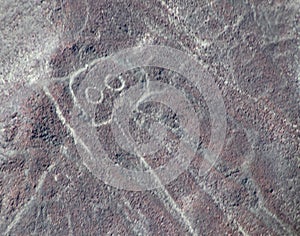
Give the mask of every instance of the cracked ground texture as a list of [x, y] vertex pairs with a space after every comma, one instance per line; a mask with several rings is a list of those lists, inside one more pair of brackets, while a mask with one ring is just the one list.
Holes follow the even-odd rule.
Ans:
[[[300, 5], [298, 0], [214, 0], [147, 0], [106, 0], [0, 0], [0, 231], [0, 235], [281, 235], [300, 235], [299, 130], [300, 121], [299, 46]], [[123, 49], [146, 45], [163, 45], [180, 50], [192, 56], [200, 66], [207, 70], [220, 90], [225, 104], [227, 125], [225, 143], [217, 161], [207, 174], [199, 175], [202, 156], [201, 152], [197, 152], [189, 167], [174, 180], [155, 189], [142, 191], [130, 191], [113, 187], [99, 179], [86, 166], [76, 147], [78, 138], [71, 121], [75, 115], [74, 108], [78, 106], [78, 89], [94, 66], [102, 59]], [[161, 68], [142, 67], [127, 71], [110, 81], [103, 93], [103, 99], [95, 111], [96, 132], [97, 138], [115, 164], [130, 169], [156, 168], [166, 163], [178, 145], [180, 119], [166, 105], [146, 102], [130, 120], [129, 131], [137, 142], [146, 142], [149, 137], [145, 127], [155, 119], [169, 127], [166, 136], [171, 142], [154, 154], [142, 158], [123, 149], [117, 143], [111, 128], [113, 103], [121, 94], [139, 81], [161, 81], [175, 86], [188, 95], [195, 110], [201, 118], [199, 136], [203, 147], [209, 143], [211, 118], [204, 99], [183, 76]]]

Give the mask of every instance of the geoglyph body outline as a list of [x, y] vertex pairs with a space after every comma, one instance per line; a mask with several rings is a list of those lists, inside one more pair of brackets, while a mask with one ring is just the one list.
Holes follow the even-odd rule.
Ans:
[[[183, 154], [173, 162], [169, 161], [169, 166], [164, 166], [154, 169], [149, 169], [146, 171], [134, 171], [112, 164], [97, 138], [94, 126], [90, 123], [95, 113], [95, 104], [87, 101], [86, 92], [86, 88], [96, 88], [102, 92], [107, 82], [103, 79], [110, 75], [115, 76], [123, 72], [133, 69], [148, 66], [159, 67], [174, 71], [184, 76], [192, 82], [202, 94], [208, 106], [211, 119], [211, 136], [208, 148], [203, 151], [204, 157], [204, 164], [199, 171], [199, 175], [204, 175], [215, 163], [222, 149], [224, 143], [226, 132], [226, 111], [221, 92], [208, 72], [204, 71], [196, 61], [191, 57], [183, 52], [169, 47], [149, 45], [147, 46], [131, 48], [123, 50], [115, 54], [100, 61], [89, 71], [79, 87], [77, 94], [81, 109], [77, 106], [71, 120], [71, 124], [79, 135], [85, 145], [76, 144], [78, 151], [82, 158], [84, 163], [91, 172], [105, 183], [121, 189], [131, 190], [135, 191], [153, 189], [167, 184], [178, 177], [183, 171], [187, 169], [196, 151], [197, 141], [192, 146], [192, 150], [189, 148], [185, 149]], [[196, 119], [188, 120], [188, 127], [195, 124]], [[192, 143], [194, 138], [190, 139], [187, 135], [186, 143]], [[156, 84], [151, 90], [159, 89], [160, 85]], [[166, 88], [163, 92], [171, 91], [171, 88]], [[84, 120], [78, 115], [84, 113]], [[137, 152], [136, 147], [132, 147], [131, 150]], [[112, 122], [117, 121], [114, 117]], [[164, 103], [161, 99], [160, 102]]]

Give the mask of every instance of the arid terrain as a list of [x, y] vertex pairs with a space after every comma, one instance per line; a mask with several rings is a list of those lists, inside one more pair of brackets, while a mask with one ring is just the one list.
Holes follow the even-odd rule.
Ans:
[[[0, 0], [0, 231], [0, 235], [227, 235], [300, 235], [300, 85], [299, 48], [300, 4], [298, 0], [146, 0]], [[189, 156], [193, 157], [186, 167], [180, 162], [173, 161], [177, 154], [183, 163]], [[123, 72], [104, 77], [104, 71], [119, 71]], [[150, 46], [156, 54], [137, 50]], [[159, 168], [172, 162], [174, 168]], [[134, 173], [147, 173], [148, 179]], [[103, 168], [107, 162], [113, 167]]]

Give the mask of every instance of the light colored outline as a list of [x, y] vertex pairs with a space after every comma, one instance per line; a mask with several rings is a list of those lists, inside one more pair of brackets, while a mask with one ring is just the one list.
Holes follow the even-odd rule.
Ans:
[[[103, 100], [103, 91], [98, 89], [97, 87], [87, 87], [85, 90], [85, 96], [87, 101], [93, 104], [100, 104]], [[97, 101], [93, 101], [89, 98], [89, 94], [88, 93], [89, 89], [91, 89], [98, 90], [99, 92], [101, 97]]]
[[[149, 66], [165, 68], [183, 75], [192, 82], [199, 90], [205, 99], [208, 106], [211, 117], [211, 138], [208, 147], [204, 153], [204, 158], [206, 163], [199, 172], [200, 176], [206, 174], [218, 158], [223, 146], [226, 134], [226, 128], [227, 124], [226, 117], [226, 110], [221, 92], [211, 76], [208, 72], [202, 69], [195, 59], [181, 51], [169, 47], [149, 45], [149, 46], [131, 48], [123, 50], [111, 56], [100, 61], [92, 68], [86, 76], [85, 80], [80, 84], [78, 92], [78, 101], [85, 112], [92, 118], [95, 113], [95, 107], [86, 101], [83, 95], [86, 87], [95, 86], [100, 90], [105, 87], [103, 78], [108, 74], [116, 75], [129, 70], [140, 67]], [[78, 152], [83, 157], [83, 162], [92, 173], [107, 184], [111, 185], [118, 188], [136, 191], [147, 190], [157, 188], [167, 184], [178, 177], [182, 172], [188, 168], [187, 161], [183, 158], [181, 162], [173, 163], [173, 168], [168, 168], [166, 172], [164, 168], [152, 170], [143, 160], [144, 165], [150, 168], [146, 171], [132, 171], [112, 164], [97, 138], [97, 134], [91, 124], [85, 121], [74, 115], [71, 120], [71, 124], [80, 136], [85, 145], [77, 145]], [[182, 60], [185, 66], [182, 69]]]

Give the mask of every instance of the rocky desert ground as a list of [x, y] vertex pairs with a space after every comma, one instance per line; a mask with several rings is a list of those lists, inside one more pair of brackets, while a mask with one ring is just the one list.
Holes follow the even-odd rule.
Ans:
[[245, 235], [300, 235], [300, 188], [299, 175], [300, 139], [299, 34], [300, 16], [298, 0], [39, 0], [0, 0], [0, 235]]

